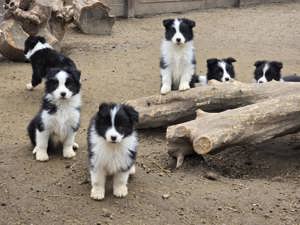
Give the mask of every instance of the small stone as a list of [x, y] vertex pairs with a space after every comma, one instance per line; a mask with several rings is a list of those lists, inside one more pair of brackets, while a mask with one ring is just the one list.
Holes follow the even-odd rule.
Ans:
[[218, 180], [219, 176], [215, 173], [210, 171], [211, 172], [208, 172], [203, 176], [209, 180], [213, 180], [214, 181]]
[[162, 198], [165, 200], [170, 198], [170, 194], [168, 193], [164, 194], [163, 193]]

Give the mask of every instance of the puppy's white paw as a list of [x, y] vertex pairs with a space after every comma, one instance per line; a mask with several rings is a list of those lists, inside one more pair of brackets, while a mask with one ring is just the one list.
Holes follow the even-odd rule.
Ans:
[[73, 145], [73, 150], [78, 150], [79, 146], [78, 144], [74, 142]]
[[118, 186], [114, 187], [113, 192], [113, 194], [117, 197], [123, 197], [127, 196], [128, 192], [128, 189], [126, 185], [120, 185], [122, 186]]
[[33, 87], [31, 83], [27, 83], [29, 84], [26, 84], [26, 89], [31, 91], [32, 89], [33, 91]]
[[93, 199], [98, 200], [103, 200], [105, 196], [105, 192], [104, 188], [100, 188], [98, 186], [97, 188], [93, 187], [91, 191], [90, 197]]
[[136, 169], [134, 164], [130, 169], [129, 172], [130, 175], [134, 175], [136, 173]]
[[48, 161], [49, 159], [49, 157], [47, 153], [47, 149], [42, 149], [37, 146], [36, 146], [33, 151], [33, 154], [36, 154], [36, 160], [39, 161]]
[[162, 85], [161, 89], [160, 93], [161, 91], [161, 94], [166, 94], [171, 91], [171, 87], [167, 85]]
[[73, 149], [73, 146], [68, 146], [70, 147], [65, 147], [63, 150], [63, 157], [66, 158], [74, 158], [72, 157], [76, 156], [76, 154]]
[[190, 89], [190, 87], [189, 83], [181, 83], [179, 86], [179, 91], [182, 91]]

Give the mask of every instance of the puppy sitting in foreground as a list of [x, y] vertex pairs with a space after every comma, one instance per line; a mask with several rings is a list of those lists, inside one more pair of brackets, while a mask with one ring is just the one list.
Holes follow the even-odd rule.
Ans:
[[138, 121], [138, 114], [132, 106], [110, 103], [104, 103], [99, 106], [99, 110], [91, 121], [88, 133], [88, 146], [91, 182], [92, 187], [90, 197], [96, 200], [102, 200], [105, 196], [105, 185], [107, 176], [113, 176], [113, 194], [117, 197], [125, 197], [128, 193], [127, 182], [130, 174], [135, 174], [135, 168], [134, 164], [136, 158], [138, 141], [134, 126]]
[[59, 68], [68, 67], [72, 67], [76, 70], [76, 65], [71, 59], [56, 51], [47, 43], [44, 37], [38, 36], [31, 36], [26, 39], [24, 48], [24, 52], [25, 56], [31, 63], [33, 72], [31, 82], [26, 85], [27, 90], [34, 90], [32, 89], [41, 83], [43, 78], [45, 78], [47, 70], [54, 67]]
[[193, 27], [195, 27], [195, 22], [191, 20], [182, 18], [183, 19], [169, 19], [163, 20], [163, 24], [165, 28], [165, 37], [161, 45], [160, 71], [161, 79], [161, 94], [165, 94], [173, 90], [178, 90], [183, 91], [194, 87], [194, 83], [197, 82], [197, 78], [195, 75], [196, 71], [196, 67], [195, 52], [193, 44]]
[[45, 87], [45, 94], [42, 101], [42, 105], [40, 110], [30, 123], [28, 127], [28, 133], [31, 141], [34, 146], [33, 153], [38, 161], [49, 161], [48, 150], [62, 146], [63, 150], [63, 156], [66, 158], [73, 158], [76, 154], [72, 148], [78, 148], [78, 146], [75, 142], [75, 136], [80, 124], [80, 113], [81, 101], [80, 90], [81, 86], [80, 81], [80, 72], [72, 67], [70, 68], [51, 68], [47, 73]]
[[284, 82], [300, 82], [300, 76], [295, 75], [291, 75], [282, 77], [281, 72], [281, 68], [282, 70], [283, 66], [282, 62], [274, 61], [260, 60], [262, 61], [256, 61], [254, 65], [255, 66], [254, 77], [256, 83], [264, 83], [272, 81], [272, 80]]

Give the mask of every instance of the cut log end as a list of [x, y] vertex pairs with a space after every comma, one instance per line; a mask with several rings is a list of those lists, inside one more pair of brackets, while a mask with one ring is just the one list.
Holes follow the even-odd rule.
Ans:
[[199, 154], [203, 155], [204, 154], [208, 154], [206, 153], [210, 152], [213, 147], [213, 144], [211, 140], [207, 137], [200, 137], [195, 140], [194, 139], [193, 146], [195, 151]]

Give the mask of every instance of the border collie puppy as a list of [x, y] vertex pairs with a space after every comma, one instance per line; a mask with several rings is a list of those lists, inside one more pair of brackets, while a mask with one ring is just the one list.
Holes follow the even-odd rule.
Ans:
[[30, 123], [28, 127], [28, 133], [31, 141], [34, 146], [33, 153], [38, 161], [47, 161], [49, 158], [47, 150], [60, 146], [63, 146], [63, 156], [66, 158], [71, 158], [75, 156], [74, 148], [78, 148], [78, 145], [74, 142], [75, 136], [80, 124], [80, 113], [81, 101], [80, 90], [81, 86], [80, 81], [80, 72], [72, 67], [70, 68], [53, 68], [48, 70], [46, 78], [45, 89], [45, 95], [44, 95], [41, 108], [39, 112]]
[[207, 81], [214, 79], [215, 80], [222, 82], [227, 82], [235, 78], [235, 72], [233, 63], [237, 61], [234, 58], [230, 57], [223, 59], [212, 58], [207, 60]]
[[169, 19], [163, 20], [163, 24], [165, 28], [165, 37], [161, 45], [160, 71], [161, 79], [161, 94], [165, 94], [173, 90], [178, 90], [183, 91], [195, 86], [193, 85], [197, 80], [195, 74], [196, 66], [195, 53], [193, 43], [193, 27], [195, 27], [195, 22], [191, 20], [182, 18], [183, 19]]
[[256, 67], [254, 73], [254, 78], [256, 83], [265, 83], [273, 80], [277, 81], [286, 82], [300, 82], [300, 77], [296, 75], [291, 75], [283, 77], [282, 78], [281, 72], [281, 68], [282, 70], [283, 66], [282, 62], [274, 61], [260, 60], [262, 61], [256, 61], [254, 65]]
[[104, 199], [105, 193], [106, 176], [113, 176], [113, 194], [117, 197], [124, 197], [128, 194], [127, 183], [130, 174], [135, 174], [135, 168], [134, 164], [136, 158], [138, 141], [134, 126], [138, 121], [138, 112], [132, 107], [127, 105], [110, 103], [104, 103], [99, 106], [99, 110], [91, 121], [88, 133], [88, 146], [91, 182], [92, 187], [90, 196], [94, 199], [99, 200]]
[[44, 37], [38, 36], [30, 36], [25, 40], [24, 52], [25, 56], [31, 63], [33, 72], [32, 77], [31, 83], [28, 83], [26, 86], [28, 90], [33, 90], [33, 88], [42, 82], [42, 80], [46, 75], [47, 69], [55, 67], [57, 68], [61, 67], [72, 67], [76, 69], [75, 63], [69, 58], [59, 53], [52, 48], [46, 41]]

